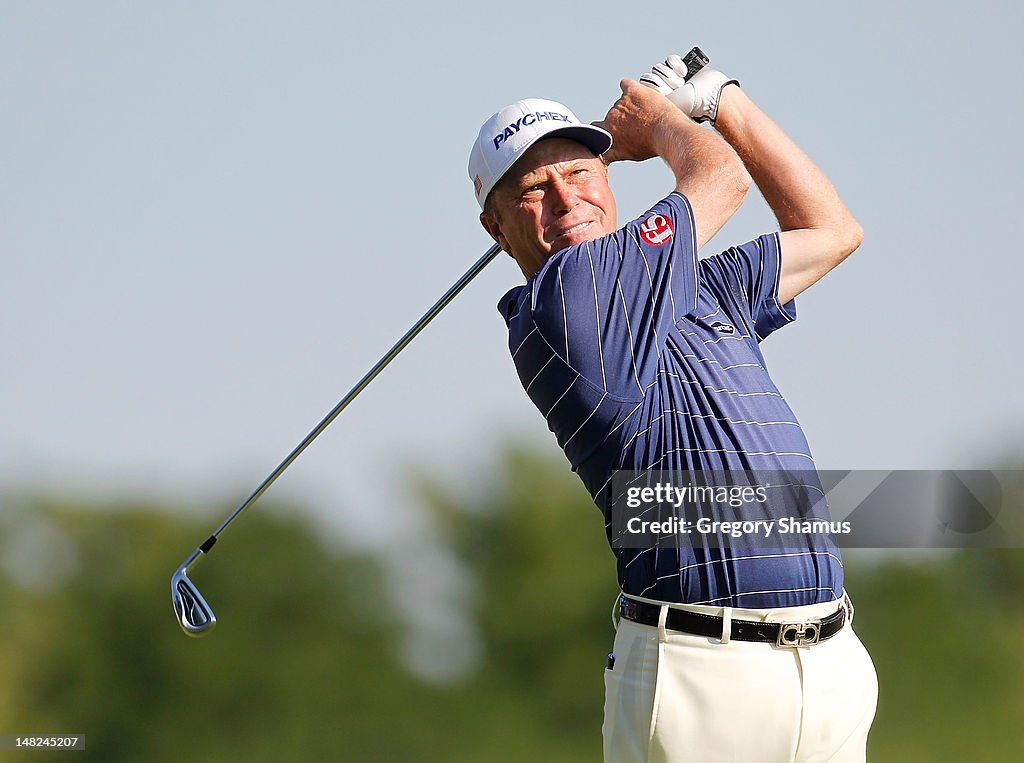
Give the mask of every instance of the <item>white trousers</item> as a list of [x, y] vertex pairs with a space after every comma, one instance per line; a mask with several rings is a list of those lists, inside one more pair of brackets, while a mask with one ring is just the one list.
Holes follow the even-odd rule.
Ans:
[[[676, 763], [680, 761], [746, 763], [802, 763], [864, 761], [867, 735], [876, 709], [878, 682], [872, 660], [849, 624], [827, 641], [801, 648], [781, 648], [769, 643], [721, 640], [687, 634], [621, 619], [617, 621], [614, 667], [605, 670], [604, 757], [606, 763]], [[674, 607], [735, 619], [775, 622], [800, 622], [834, 613], [838, 602], [783, 609], [769, 610], [680, 605]], [[661, 621], [664, 625], [666, 611], [663, 607]]]

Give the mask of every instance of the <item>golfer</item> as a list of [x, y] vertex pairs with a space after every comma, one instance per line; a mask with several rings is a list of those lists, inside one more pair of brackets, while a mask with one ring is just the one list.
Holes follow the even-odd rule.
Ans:
[[[484, 228], [519, 265], [527, 282], [511, 290], [498, 304], [509, 330], [509, 348], [521, 382], [603, 514], [612, 541], [613, 477], [617, 472], [658, 470], [681, 478], [699, 471], [804, 472], [815, 470], [809, 446], [792, 411], [770, 377], [758, 343], [796, 318], [795, 299], [858, 248], [863, 233], [827, 178], [733, 81], [708, 65], [694, 73], [675, 55], [637, 81], [623, 80], [621, 96], [601, 123], [583, 124], [563, 104], [539, 99], [520, 100], [496, 113], [482, 127], [471, 155], [470, 172]], [[617, 602], [615, 643], [605, 671], [604, 754], [606, 761], [860, 761], [875, 709], [878, 687], [872, 662], [852, 628], [853, 608], [844, 591], [841, 555], [831, 535], [798, 535], [785, 550], [710, 544], [677, 536], [635, 548], [614, 547], [621, 595]], [[608, 164], [661, 157], [674, 174], [674, 187], [636, 219], [620, 227], [608, 176]], [[777, 219], [780, 230], [698, 261], [697, 252], [738, 209], [754, 181]], [[551, 596], [558, 607], [559, 580], [551, 580]]]

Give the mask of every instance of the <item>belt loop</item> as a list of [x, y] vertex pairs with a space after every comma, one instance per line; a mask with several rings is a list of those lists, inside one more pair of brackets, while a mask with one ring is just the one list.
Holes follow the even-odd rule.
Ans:
[[613, 629], [617, 632], [620, 619], [621, 619], [620, 614], [621, 609], [622, 593], [615, 597], [611, 611], [611, 620], [613, 625]]
[[722, 628], [720, 640], [720, 644], [729, 644], [731, 637], [731, 626], [732, 618], [731, 607], [724, 607], [722, 613]]
[[667, 605], [661, 605], [659, 611], [658, 626], [658, 634], [659, 642], [663, 643], [667, 642], [667, 636], [666, 625], [669, 608]]
[[848, 627], [852, 626], [855, 610], [852, 600], [844, 587], [843, 592], [843, 607], [846, 612], [847, 621], [845, 625]]

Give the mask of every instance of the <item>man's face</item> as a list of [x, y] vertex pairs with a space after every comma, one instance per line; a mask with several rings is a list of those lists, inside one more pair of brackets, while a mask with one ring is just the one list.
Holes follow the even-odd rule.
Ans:
[[551, 138], [537, 142], [522, 156], [493, 190], [486, 210], [481, 216], [481, 223], [502, 247], [514, 257], [527, 277], [537, 271], [554, 253], [578, 243], [599, 238], [616, 230], [616, 205], [609, 185], [606, 165], [582, 144], [564, 138]]

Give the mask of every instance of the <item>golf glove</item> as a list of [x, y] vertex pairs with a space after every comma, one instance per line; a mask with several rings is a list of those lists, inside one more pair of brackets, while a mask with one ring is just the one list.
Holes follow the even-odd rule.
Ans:
[[705, 65], [693, 74], [688, 76], [688, 69], [682, 58], [677, 55], [671, 55], [663, 62], [654, 65], [651, 71], [640, 76], [640, 81], [656, 89], [663, 94], [682, 111], [698, 122], [710, 121], [714, 125], [717, 114], [721, 93], [725, 86], [731, 84], [739, 85], [738, 81], [728, 77], [712, 67]]

